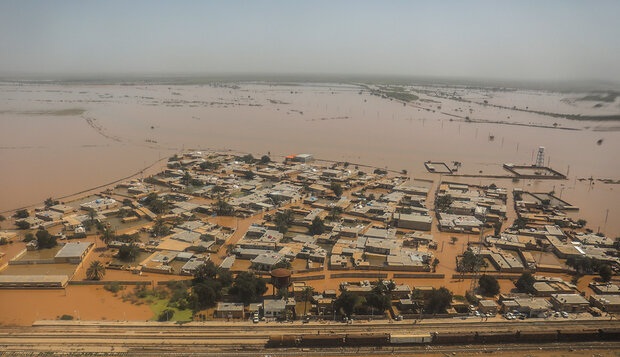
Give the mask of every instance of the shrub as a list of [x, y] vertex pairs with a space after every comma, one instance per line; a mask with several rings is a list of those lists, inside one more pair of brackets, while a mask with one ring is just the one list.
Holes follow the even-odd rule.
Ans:
[[158, 321], [167, 321], [171, 320], [174, 315], [175, 311], [172, 309], [164, 309], [158, 316]]
[[125, 288], [118, 282], [110, 282], [112, 283], [107, 283], [104, 285], [104, 289], [113, 293], [116, 293]]

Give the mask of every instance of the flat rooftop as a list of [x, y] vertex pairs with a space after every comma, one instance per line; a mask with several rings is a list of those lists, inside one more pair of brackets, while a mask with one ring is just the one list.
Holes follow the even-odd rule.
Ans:
[[0, 275], [0, 287], [6, 288], [35, 287], [63, 287], [67, 285], [68, 281], [68, 275]]
[[55, 256], [55, 258], [74, 258], [81, 257], [88, 249], [93, 243], [89, 242], [67, 242], [58, 252]]

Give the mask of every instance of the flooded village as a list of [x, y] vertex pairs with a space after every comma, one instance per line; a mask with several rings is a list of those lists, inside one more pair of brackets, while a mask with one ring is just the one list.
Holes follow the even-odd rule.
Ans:
[[[187, 151], [168, 158], [163, 172], [127, 180], [105, 190], [70, 201], [47, 200], [40, 207], [19, 210], [2, 222], [2, 233], [2, 268], [0, 272], [3, 306], [42, 294], [54, 304], [3, 312], [3, 324], [29, 324], [39, 319], [223, 321], [316, 320], [375, 320], [414, 321], [426, 318], [497, 319], [612, 318], [620, 309], [618, 240], [590, 229], [585, 221], [566, 214], [580, 209], [556, 196], [554, 192], [533, 192], [516, 187], [509, 190], [501, 182], [482, 185], [453, 182], [449, 172], [431, 179], [414, 179], [405, 171], [397, 172], [345, 162], [319, 160], [311, 154], [293, 154], [276, 161], [268, 155], [234, 154], [229, 152]], [[74, 293], [89, 301], [81, 309], [66, 303]], [[545, 167], [530, 166], [531, 175], [547, 176]], [[507, 167], [506, 175], [519, 175], [513, 167]], [[200, 278], [218, 282], [201, 285]], [[435, 168], [420, 162], [431, 173]]]
[[137, 1], [122, 2], [0, 1], [0, 352], [0, 356], [373, 356], [477, 357], [491, 353], [511, 357], [620, 357], [620, 52], [619, 1], [582, 2], [462, 1], [437, 2], [383, 1]]
[[[339, 346], [403, 346], [503, 342], [616, 340], [615, 315], [619, 308], [618, 204], [616, 103], [591, 94], [435, 85], [400, 86], [371, 84], [218, 82], [196, 84], [5, 83], [0, 89], [4, 104], [0, 114], [0, 167], [7, 168], [0, 177], [0, 325], [9, 329], [30, 326], [62, 339], [67, 332], [78, 342], [58, 350], [114, 352], [135, 349], [165, 351], [139, 329], [155, 327], [167, 337], [162, 344], [173, 344], [195, 333], [206, 351], [246, 348], [258, 349]], [[84, 340], [120, 326], [130, 326], [137, 339], [120, 346], [111, 335]], [[24, 341], [5, 338], [7, 349], [22, 350]], [[248, 336], [229, 333], [245, 328]]]

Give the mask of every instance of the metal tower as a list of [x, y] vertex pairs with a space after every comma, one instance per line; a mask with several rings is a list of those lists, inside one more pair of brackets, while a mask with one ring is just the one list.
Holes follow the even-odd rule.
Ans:
[[544, 167], [544, 154], [545, 148], [543, 147], [539, 147], [536, 160], [535, 166], [538, 167]]
[[[473, 294], [475, 294], [475, 291], [478, 286], [478, 281], [481, 276], [481, 269], [482, 267], [477, 264], [474, 264], [474, 268], [472, 274], [472, 278], [470, 282], [470, 289], [469, 291]], [[486, 220], [486, 213], [482, 220], [482, 224], [480, 227], [480, 233], [479, 238], [478, 245], [477, 249], [472, 250], [476, 256], [480, 256], [483, 244], [484, 244], [484, 231]]]

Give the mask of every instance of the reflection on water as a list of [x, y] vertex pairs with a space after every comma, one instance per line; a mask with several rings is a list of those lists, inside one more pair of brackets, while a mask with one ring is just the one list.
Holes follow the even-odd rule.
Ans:
[[[580, 214], [595, 226], [605, 227], [604, 216], [610, 210], [606, 230], [620, 233], [618, 186], [595, 182], [594, 186], [574, 179], [592, 177], [618, 179], [620, 168], [616, 155], [620, 150], [619, 131], [594, 131], [590, 128], [614, 124], [575, 121], [478, 104], [484, 97], [491, 103], [548, 111], [575, 112], [578, 105], [562, 101], [562, 95], [513, 92], [498, 93], [460, 90], [459, 99], [433, 97], [425, 92], [416, 93], [422, 99], [408, 105], [371, 95], [352, 85], [289, 85], [247, 84], [216, 86], [190, 85], [185, 86], [167, 85], [126, 86], [116, 85], [8, 85], [0, 86], [0, 168], [0, 211], [38, 202], [50, 196], [63, 196], [127, 176], [156, 161], [184, 149], [228, 149], [261, 155], [269, 152], [275, 158], [294, 153], [309, 152], [320, 158], [368, 164], [400, 171], [404, 169], [413, 177], [438, 178], [427, 173], [422, 164], [426, 160], [462, 163], [460, 173], [505, 174], [501, 163], [532, 164], [539, 146], [545, 146], [549, 165], [568, 176], [570, 180], [547, 182], [525, 180], [515, 183], [505, 180], [500, 183], [507, 187], [517, 186], [540, 192], [555, 191], [570, 202], [582, 208]], [[464, 116], [475, 119], [516, 124], [530, 124], [579, 129], [575, 130], [549, 129], [515, 125], [466, 122]], [[476, 183], [482, 179], [450, 178]]]

